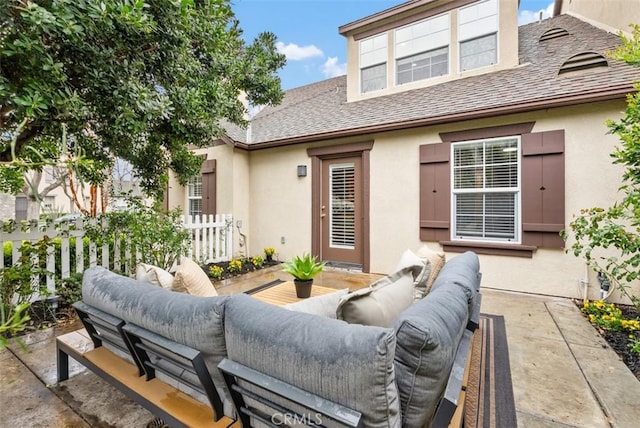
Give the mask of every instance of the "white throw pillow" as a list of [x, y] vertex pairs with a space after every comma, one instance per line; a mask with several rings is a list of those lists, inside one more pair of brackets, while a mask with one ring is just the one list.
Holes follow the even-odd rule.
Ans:
[[414, 280], [414, 301], [420, 300], [426, 295], [427, 285], [431, 272], [431, 263], [426, 259], [418, 257], [414, 252], [409, 249], [407, 249], [402, 255], [393, 272], [395, 272], [408, 267], [412, 267], [412, 271]]
[[328, 318], [336, 318], [336, 310], [340, 300], [344, 296], [348, 295], [348, 289], [344, 288], [332, 293], [308, 298], [298, 302], [285, 305], [283, 307], [287, 309], [322, 316]]
[[205, 297], [217, 296], [218, 294], [210, 279], [200, 266], [189, 258], [182, 257], [176, 271], [172, 289], [174, 291]]
[[139, 263], [136, 269], [136, 278], [137, 280], [157, 285], [165, 289], [170, 290], [172, 289], [174, 278], [170, 273], [160, 267], [143, 263]]

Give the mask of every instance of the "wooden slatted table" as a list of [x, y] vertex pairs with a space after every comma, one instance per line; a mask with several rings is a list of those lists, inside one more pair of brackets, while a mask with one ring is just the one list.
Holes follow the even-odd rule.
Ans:
[[[251, 295], [267, 303], [268, 303], [280, 306], [305, 300], [304, 298], [299, 298], [296, 296], [295, 285], [292, 281], [286, 281]], [[313, 284], [311, 291], [311, 297], [329, 294], [338, 291], [336, 289]]]

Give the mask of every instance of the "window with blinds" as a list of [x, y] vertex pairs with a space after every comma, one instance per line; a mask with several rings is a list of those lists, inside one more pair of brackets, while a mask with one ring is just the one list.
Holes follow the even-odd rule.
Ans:
[[499, 26], [498, 19], [498, 11], [499, 5], [498, 0], [486, 0], [474, 3], [466, 7], [460, 8], [459, 12], [458, 35], [460, 43], [459, 51], [460, 59], [460, 63], [459, 67], [460, 71], [469, 70], [496, 64], [498, 60], [498, 39], [497, 35]]
[[396, 78], [398, 85], [448, 74], [449, 73], [450, 17], [448, 13], [442, 15], [434, 17], [397, 29], [395, 35]]
[[355, 163], [332, 164], [329, 169], [330, 179], [330, 216], [329, 229], [330, 245], [332, 248], [355, 249]]
[[510, 137], [488, 140], [458, 143], [452, 145], [453, 157], [452, 179], [453, 187], [453, 204], [452, 209], [453, 239], [519, 242], [520, 206], [520, 137]]
[[359, 47], [360, 55], [360, 68], [361, 90], [362, 93], [384, 89], [386, 88], [387, 70], [386, 72], [387, 62], [387, 34], [383, 33], [360, 41]]
[[197, 176], [189, 181], [188, 186], [188, 207], [190, 216], [198, 215], [202, 215], [202, 176]]

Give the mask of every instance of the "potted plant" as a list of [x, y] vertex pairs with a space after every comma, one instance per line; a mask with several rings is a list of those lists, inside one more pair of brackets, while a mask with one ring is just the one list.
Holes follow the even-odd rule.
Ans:
[[317, 256], [313, 256], [304, 253], [302, 257], [298, 256], [293, 257], [290, 261], [283, 263], [283, 270], [293, 276], [296, 289], [296, 295], [300, 298], [306, 298], [310, 296], [314, 277], [324, 269], [325, 262], [317, 262]]
[[264, 250], [265, 257], [267, 262], [271, 262], [272, 260], [272, 258], [275, 252], [275, 248], [271, 247], [265, 247]]

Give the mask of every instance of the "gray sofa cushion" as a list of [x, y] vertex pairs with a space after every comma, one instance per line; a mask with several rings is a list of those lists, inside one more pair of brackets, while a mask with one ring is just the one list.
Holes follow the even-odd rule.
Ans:
[[445, 388], [459, 342], [467, 324], [468, 310], [466, 294], [460, 286], [434, 288], [427, 296], [410, 307], [401, 314], [394, 325], [396, 330], [397, 344], [395, 354], [396, 379], [401, 401], [403, 427], [420, 427], [431, 420]]
[[477, 297], [480, 286], [481, 278], [479, 260], [477, 255], [474, 252], [468, 251], [449, 259], [434, 282], [433, 290], [443, 286], [450, 286], [454, 285], [463, 289], [467, 297], [470, 308]]
[[400, 427], [399, 403], [395, 381], [393, 356], [395, 347], [395, 336], [392, 329], [348, 324], [342, 321], [314, 316], [268, 304], [246, 295], [234, 295], [227, 301], [225, 311], [225, 335], [228, 354], [230, 359], [305, 390], [363, 413], [364, 424], [368, 427]]
[[103, 267], [93, 267], [84, 272], [82, 287], [83, 302], [117, 317], [128, 323], [132, 323], [174, 341], [191, 347], [201, 351], [217, 390], [224, 402], [225, 415], [234, 417], [233, 408], [222, 377], [216, 365], [227, 355], [225, 344], [223, 324], [224, 318], [224, 303], [227, 297], [202, 297], [169, 291], [147, 283], [113, 273]]
[[325, 295], [310, 297], [298, 302], [285, 305], [283, 307], [287, 309], [321, 316], [329, 318], [336, 318], [336, 312], [340, 299], [344, 296], [348, 294], [348, 289], [346, 288]]

